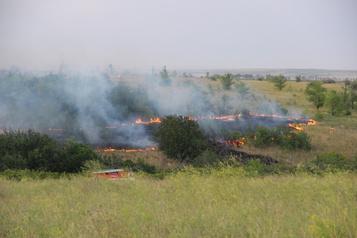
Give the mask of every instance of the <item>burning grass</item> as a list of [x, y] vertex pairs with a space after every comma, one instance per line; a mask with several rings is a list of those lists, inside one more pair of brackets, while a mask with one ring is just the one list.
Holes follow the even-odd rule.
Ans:
[[248, 178], [244, 176], [239, 168], [223, 168], [202, 173], [196, 170], [187, 170], [158, 181], [144, 176], [135, 176], [134, 179], [115, 181], [95, 180], [94, 178], [78, 177], [68, 179], [14, 182], [0, 179], [0, 237], [140, 237], [144, 234], [148, 237], [294, 237], [357, 237], [357, 208], [356, 204], [357, 178], [356, 174], [331, 174], [321, 177], [301, 174], [293, 176], [275, 176]]

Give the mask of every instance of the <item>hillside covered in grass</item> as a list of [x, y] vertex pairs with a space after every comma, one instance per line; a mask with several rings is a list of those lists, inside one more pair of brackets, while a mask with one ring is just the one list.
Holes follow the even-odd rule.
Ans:
[[189, 169], [161, 180], [139, 175], [129, 179], [114, 182], [85, 177], [74, 177], [67, 179], [30, 180], [19, 182], [0, 179], [0, 237], [6, 237], [208, 237], [357, 237], [357, 175], [340, 173], [323, 176], [314, 176], [303, 174], [288, 176], [247, 177], [242, 170], [235, 168], [225, 168], [208, 171], [201, 171]]

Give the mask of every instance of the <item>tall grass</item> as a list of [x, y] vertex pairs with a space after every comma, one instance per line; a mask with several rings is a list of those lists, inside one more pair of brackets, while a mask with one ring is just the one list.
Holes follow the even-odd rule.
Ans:
[[137, 176], [131, 179], [115, 181], [97, 180], [93, 178], [81, 177], [66, 179], [29, 180], [18, 182], [0, 179], [0, 237], [357, 237], [357, 174], [330, 174], [323, 176], [314, 176], [302, 174], [294, 176], [244, 177], [240, 168], [222, 168], [203, 174], [195, 170], [185, 171], [166, 177], [163, 181], [144, 176]]

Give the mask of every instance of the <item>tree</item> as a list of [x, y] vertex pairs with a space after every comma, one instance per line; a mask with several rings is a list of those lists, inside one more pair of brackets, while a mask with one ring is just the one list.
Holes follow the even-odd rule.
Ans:
[[351, 108], [353, 109], [355, 108], [354, 106], [356, 105], [354, 105], [357, 101], [357, 80], [356, 80], [352, 82], [350, 86], [351, 96]]
[[301, 82], [302, 80], [302, 76], [299, 75], [295, 77], [295, 81], [297, 82]]
[[168, 116], [163, 120], [155, 134], [155, 138], [159, 145], [159, 148], [169, 157], [178, 160], [182, 162], [192, 162], [194, 158], [203, 152], [207, 147], [207, 143], [205, 139], [203, 134], [200, 129], [198, 123], [185, 117], [179, 116]]
[[345, 96], [348, 100], [349, 107], [353, 110], [355, 109], [355, 104], [357, 101], [357, 82], [356, 80], [354, 81], [345, 81], [345, 85], [344, 90]]
[[248, 94], [249, 90], [249, 87], [246, 86], [246, 84], [240, 81], [236, 84], [235, 83], [235, 88], [236, 88], [238, 93], [243, 96], [246, 96], [244, 95]]
[[221, 83], [224, 90], [230, 90], [232, 85], [233, 85], [234, 81], [233, 83], [233, 78], [232, 74], [228, 73], [224, 75], [221, 78]]
[[280, 91], [286, 86], [287, 79], [282, 75], [277, 75], [279, 76], [273, 76], [272, 75], [271, 80], [276, 88]]
[[308, 84], [305, 90], [305, 94], [306, 94], [308, 100], [313, 103], [317, 110], [323, 106], [324, 105], [326, 89], [323, 87], [322, 86], [322, 82], [318, 81], [313, 81]]
[[169, 76], [168, 72], [166, 68], [166, 66], [164, 66], [162, 70], [161, 72], [160, 70], [160, 76], [162, 80], [162, 84], [166, 86], [170, 85], [171, 84], [171, 80]]
[[331, 114], [332, 115], [334, 116], [339, 115], [344, 111], [344, 99], [343, 101], [344, 96], [340, 93], [338, 93], [334, 90], [332, 90], [327, 92], [325, 102], [326, 106], [328, 107]]

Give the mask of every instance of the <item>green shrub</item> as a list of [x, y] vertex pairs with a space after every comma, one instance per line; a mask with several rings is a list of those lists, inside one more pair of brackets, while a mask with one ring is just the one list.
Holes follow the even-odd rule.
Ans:
[[19, 131], [15, 132], [6, 132], [0, 135], [0, 171], [10, 169], [25, 169], [55, 172], [79, 172], [82, 168], [87, 160], [95, 160], [97, 156], [92, 149], [85, 145], [74, 142], [68, 142], [63, 145], [60, 144], [46, 135], [45, 135], [32, 131], [22, 132]]
[[248, 142], [252, 143], [255, 147], [264, 147], [273, 145], [277, 145], [285, 149], [291, 150], [300, 149], [308, 150], [311, 149], [311, 141], [309, 136], [304, 132], [296, 132], [286, 127], [279, 127], [271, 129], [264, 127], [259, 127], [252, 133], [250, 133]]
[[292, 132], [292, 131], [288, 133], [281, 136], [281, 137], [279, 140], [279, 144], [282, 148], [290, 150], [301, 149], [306, 150], [310, 150], [311, 148], [311, 140], [309, 136], [304, 132]]
[[316, 120], [320, 120], [319, 121], [324, 119], [324, 115], [320, 112], [317, 112], [314, 117]]
[[269, 164], [265, 164], [261, 162], [258, 160], [249, 160], [247, 164], [243, 165], [243, 168], [247, 176], [253, 176], [269, 175], [276, 174], [288, 174], [295, 173], [295, 169], [296, 170], [294, 166], [289, 166], [283, 163]]
[[232, 85], [234, 84], [234, 82], [233, 75], [229, 73], [228, 73], [224, 75], [220, 78], [222, 86], [224, 90], [230, 90]]
[[198, 123], [185, 117], [179, 116], [168, 116], [163, 120], [158, 129], [155, 133], [155, 138], [159, 145], [160, 150], [161, 150], [169, 157], [181, 161], [190, 162], [200, 154], [207, 148], [207, 142], [204, 137], [204, 136], [199, 127]]
[[346, 171], [357, 171], [357, 157], [351, 158], [353, 159], [348, 159], [342, 155], [337, 153], [331, 152], [333, 153], [327, 153], [316, 156], [318, 157], [306, 164], [305, 168], [306, 170], [311, 172], [318, 173], [323, 171], [334, 172], [343, 170]]
[[263, 147], [275, 144], [276, 142], [276, 137], [274, 132], [268, 128], [264, 127], [261, 127], [257, 128], [254, 134], [250, 135], [250, 141], [254, 146], [259, 147]]

